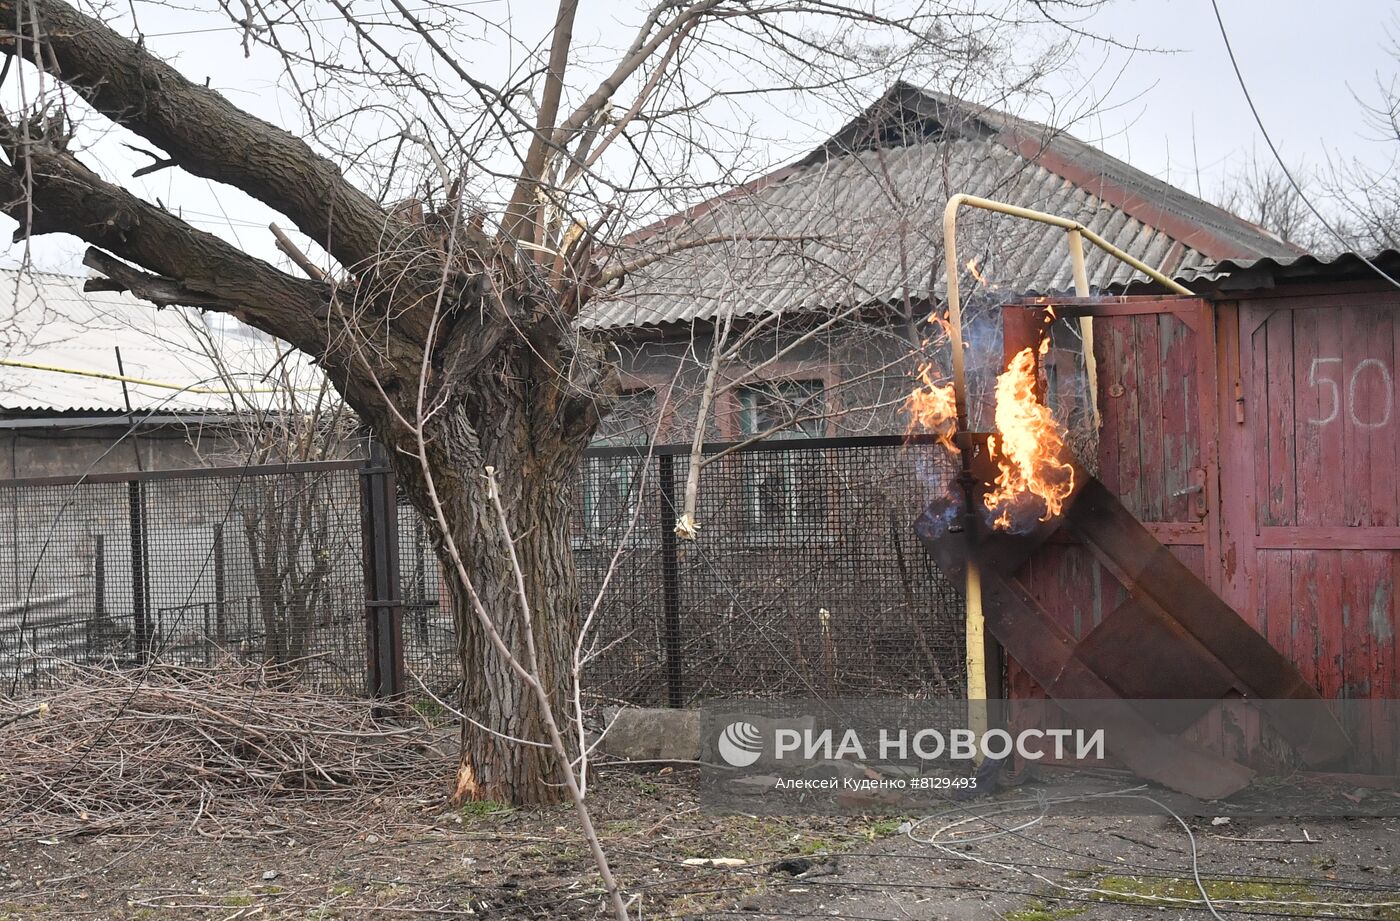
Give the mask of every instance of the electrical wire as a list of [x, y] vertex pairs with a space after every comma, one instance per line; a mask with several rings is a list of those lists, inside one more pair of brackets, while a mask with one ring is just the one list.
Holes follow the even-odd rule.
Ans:
[[[947, 842], [937, 840], [943, 833], [979, 819], [1020, 809], [1020, 804], [1009, 804], [946, 824], [931, 835], [920, 837], [916, 833], [922, 825], [950, 815], [951, 810], [927, 816], [911, 824], [905, 834], [910, 840], [933, 847], [955, 858], [1024, 874], [1062, 891], [1101, 896], [1122, 897], [1125, 893], [1093, 887], [1068, 886], [1018, 864], [980, 857], [972, 853], [953, 851], [948, 845], [981, 842], [1011, 835], [1026, 837], [1022, 832], [1047, 818], [1051, 805], [1114, 798], [1139, 799], [1153, 804], [1177, 822], [1188, 835], [1192, 879], [1201, 898], [1193, 899], [1164, 895], [1133, 895], [1147, 902], [1158, 902], [1177, 907], [1202, 903], [1214, 918], [1224, 921], [1216, 907], [1216, 903], [1320, 908], [1387, 909], [1400, 906], [1398, 901], [1371, 902], [1305, 901], [1277, 899], [1218, 899], [1210, 896], [1200, 870], [1198, 841], [1190, 825], [1164, 802], [1144, 792], [1144, 785], [1119, 790], [1060, 797], [1037, 797], [1038, 815], [1013, 827]], [[1032, 868], [1049, 869], [1031, 863]], [[1300, 880], [1285, 878], [1296, 885]]]
[[[304, 390], [313, 392], [320, 388], [310, 386], [298, 388], [211, 388], [198, 385], [185, 385], [81, 368], [72, 368], [0, 357], [0, 367], [10, 367], [113, 381], [140, 386], [177, 391], [170, 398], [185, 394], [232, 396], [249, 393], [281, 393], [290, 390]], [[234, 372], [229, 376], [256, 376], [256, 372]]]
[[1240, 87], [1257, 126], [1275, 160], [1297, 195], [1322, 225], [1341, 245], [1344, 251], [1351, 253], [1380, 277], [1393, 286], [1400, 289], [1400, 282], [1384, 271], [1342, 236], [1311, 202], [1295, 179], [1282, 157], [1264, 124], [1250, 93], [1235, 55], [1218, 4], [1218, 0], [1211, 0], [1212, 9], [1231, 64]]

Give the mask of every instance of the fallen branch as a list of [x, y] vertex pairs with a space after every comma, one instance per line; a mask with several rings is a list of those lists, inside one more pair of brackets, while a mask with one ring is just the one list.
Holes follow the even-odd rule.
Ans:
[[0, 720], [0, 728], [10, 725], [26, 718], [45, 715], [48, 711], [48, 702], [42, 702], [23, 709], [11, 715]]
[[71, 667], [72, 683], [39, 702], [14, 701], [16, 712], [0, 719], [0, 750], [5, 751], [5, 804], [0, 822], [12, 830], [52, 836], [145, 827], [160, 819], [189, 825], [245, 809], [263, 809], [270, 798], [292, 801], [381, 795], [393, 785], [431, 783], [444, 772], [443, 763], [425, 755], [435, 738], [427, 726], [390, 724], [374, 717], [372, 701], [324, 695], [288, 682], [283, 671], [231, 662], [208, 668], [161, 666], [139, 671]]

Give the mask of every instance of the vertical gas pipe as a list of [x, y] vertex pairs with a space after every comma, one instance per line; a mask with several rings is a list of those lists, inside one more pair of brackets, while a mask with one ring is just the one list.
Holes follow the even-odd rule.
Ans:
[[[1097, 373], [1094, 352], [1092, 317], [1083, 315], [1079, 320], [1085, 365], [1089, 406], [1093, 428], [1096, 433], [1099, 425], [1099, 415], [1097, 401]], [[1077, 228], [1067, 229], [1067, 234], [1076, 296], [1082, 298], [1091, 296], [1085, 266], [1082, 235]]]
[[[1074, 220], [1005, 203], [961, 193], [951, 197], [944, 212], [944, 233], [949, 320], [953, 353], [953, 381], [964, 494], [968, 520], [969, 557], [967, 561], [965, 590], [967, 693], [969, 701], [985, 701], [987, 693], [984, 617], [982, 607], [980, 574], [971, 544], [975, 536], [975, 484], [970, 465], [972, 442], [968, 432], [966, 386], [956, 243], [956, 217], [959, 206], [965, 205], [1055, 226], [1066, 229], [1076, 294], [1082, 297], [1090, 295], [1083, 253], [1083, 239], [1087, 239], [1101, 250], [1178, 294], [1192, 295], [1190, 290], [1117, 247]], [[1092, 396], [1096, 386], [1092, 349], [1092, 326], [1086, 321], [1082, 327]], [[969, 729], [985, 730], [986, 708], [972, 708]], [[1097, 402], [1095, 398], [1094, 410], [1097, 423]]]
[[971, 442], [968, 412], [963, 333], [956, 242], [956, 213], [963, 199], [955, 195], [948, 203], [944, 216], [944, 234], [946, 269], [946, 296], [952, 354], [952, 369], [958, 446], [966, 517], [965, 532], [969, 549], [965, 569], [965, 644], [967, 697], [969, 704], [969, 728], [980, 734], [987, 729], [985, 707], [978, 704], [987, 700], [987, 681], [984, 620], [982, 604], [980, 571], [973, 545], [976, 533], [976, 506], [975, 483], [971, 468]]

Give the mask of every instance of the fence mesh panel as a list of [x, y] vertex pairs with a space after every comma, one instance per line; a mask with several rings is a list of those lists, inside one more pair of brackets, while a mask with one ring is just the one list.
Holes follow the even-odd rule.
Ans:
[[109, 661], [132, 666], [152, 658], [183, 664], [209, 664], [224, 656], [286, 663], [320, 686], [352, 693], [364, 690], [364, 639], [360, 501], [357, 472], [353, 467], [330, 465], [302, 472], [134, 479], [130, 481], [3, 487], [0, 497], [11, 511], [10, 525], [0, 537], [7, 566], [4, 578], [10, 602], [0, 608], [0, 655], [7, 682], [40, 686], [55, 681], [64, 663]]
[[[585, 607], [596, 598], [611, 567], [594, 631], [589, 688], [602, 697], [638, 704], [693, 703], [704, 698], [744, 696], [938, 696], [960, 693], [963, 676], [962, 614], [959, 597], [916, 542], [912, 522], [952, 473], [936, 447], [834, 440], [808, 444], [792, 440], [720, 457], [702, 469], [697, 514], [701, 529], [695, 542], [666, 540], [677, 516], [666, 503], [665, 467], [669, 461], [676, 497], [683, 496], [689, 458], [593, 456], [587, 459], [581, 486], [577, 557]], [[633, 534], [621, 543], [629, 521]]]
[[[595, 700], [647, 705], [688, 704], [719, 696], [955, 696], [963, 684], [962, 619], [959, 597], [916, 542], [912, 522], [952, 474], [941, 449], [884, 438], [775, 442], [707, 460], [700, 476], [697, 541], [678, 541], [672, 531], [689, 469], [689, 451], [664, 447], [644, 456], [611, 449], [589, 451], [574, 490], [574, 544], [585, 616], [592, 614], [586, 688]], [[367, 656], [362, 468], [342, 462], [287, 470], [231, 470], [53, 484], [12, 481], [0, 487], [10, 524], [0, 535], [0, 663], [6, 688], [41, 688], [60, 680], [64, 663], [168, 661], [204, 665], [225, 657], [282, 662], [316, 687], [363, 694]], [[411, 673], [436, 690], [460, 680], [452, 620], [428, 529], [409, 504], [399, 503], [397, 526], [404, 656]]]

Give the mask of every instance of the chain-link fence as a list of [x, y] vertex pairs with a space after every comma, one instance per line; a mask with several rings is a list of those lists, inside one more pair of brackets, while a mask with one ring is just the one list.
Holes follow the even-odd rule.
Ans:
[[364, 633], [360, 503], [357, 463], [271, 467], [11, 482], [0, 487], [0, 500], [9, 511], [9, 524], [0, 534], [5, 602], [0, 610], [0, 662], [7, 685], [51, 683], [65, 664], [105, 661], [134, 665], [154, 658], [179, 663], [211, 663], [224, 656], [288, 664], [327, 687], [362, 690]]
[[[773, 441], [705, 457], [700, 479], [697, 541], [678, 541], [673, 529], [690, 462], [688, 447], [608, 448], [590, 450], [575, 489], [574, 541], [585, 615], [593, 615], [587, 690], [602, 701], [680, 705], [715, 696], [864, 695], [931, 696], [956, 693], [962, 682], [961, 612], [957, 596], [915, 542], [912, 521], [951, 474], [941, 450], [892, 438]], [[359, 460], [329, 463], [0, 482], [10, 525], [0, 533], [0, 669], [7, 689], [52, 685], [67, 663], [163, 661], [209, 665], [229, 657], [277, 664], [320, 687], [357, 694], [377, 685], [376, 617], [391, 625], [409, 670], [432, 687], [445, 688], [459, 675], [451, 615], [426, 526], [409, 505], [372, 502], [374, 479], [388, 472]], [[387, 553], [396, 565], [375, 571]]]
[[689, 448], [602, 449], [589, 452], [578, 492], [577, 558], [586, 608], [599, 598], [589, 688], [597, 695], [631, 703], [679, 705], [717, 696], [935, 696], [960, 693], [963, 679], [962, 609], [959, 597], [918, 545], [912, 523], [935, 493], [943, 491], [953, 471], [940, 447], [905, 444], [897, 438], [768, 441], [723, 455], [723, 448], [704, 455], [697, 506], [698, 538], [679, 542], [672, 531], [690, 467]]

